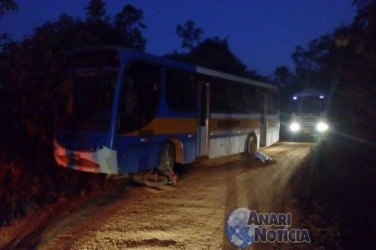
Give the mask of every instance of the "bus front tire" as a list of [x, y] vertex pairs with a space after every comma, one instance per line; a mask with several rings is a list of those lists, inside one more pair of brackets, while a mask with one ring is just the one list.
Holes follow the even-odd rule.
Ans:
[[176, 165], [175, 154], [175, 146], [170, 142], [166, 143], [165, 143], [161, 151], [160, 162], [158, 167], [158, 171], [159, 170], [163, 172], [170, 172], [174, 171], [175, 163]]

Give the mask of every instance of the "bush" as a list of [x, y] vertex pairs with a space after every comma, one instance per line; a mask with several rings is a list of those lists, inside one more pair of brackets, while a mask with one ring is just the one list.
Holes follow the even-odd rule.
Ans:
[[[294, 194], [301, 206], [302, 211], [307, 217], [312, 227], [317, 227], [323, 229], [333, 229], [326, 231], [329, 234], [334, 232], [331, 238], [343, 249], [375, 249], [376, 245], [376, 229], [374, 223], [376, 216], [374, 212], [376, 209], [376, 196], [373, 192], [376, 188], [376, 173], [375, 169], [376, 165], [375, 148], [369, 144], [341, 138], [337, 136], [332, 136], [317, 145], [311, 159], [309, 159], [295, 177]], [[321, 242], [328, 247], [333, 247], [329, 242]], [[320, 235], [321, 241], [323, 241], [322, 235]]]

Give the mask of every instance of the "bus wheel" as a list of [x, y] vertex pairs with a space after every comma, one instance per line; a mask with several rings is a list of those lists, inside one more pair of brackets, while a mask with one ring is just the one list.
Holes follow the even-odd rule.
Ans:
[[257, 148], [257, 137], [255, 133], [253, 131], [249, 136], [247, 144], [247, 154], [252, 158], [250, 159], [254, 159], [254, 154]]
[[175, 162], [175, 149], [173, 144], [171, 143], [166, 143], [163, 147], [161, 152], [160, 161], [158, 168], [159, 170], [164, 172], [167, 171], [172, 171], [174, 170]]
[[175, 146], [171, 143], [169, 142], [164, 145], [161, 152], [160, 161], [159, 165], [156, 169], [161, 172], [161, 174], [167, 177], [168, 179], [168, 183], [173, 185], [176, 184], [176, 180], [177, 178], [174, 172], [174, 168], [176, 163], [175, 154]]

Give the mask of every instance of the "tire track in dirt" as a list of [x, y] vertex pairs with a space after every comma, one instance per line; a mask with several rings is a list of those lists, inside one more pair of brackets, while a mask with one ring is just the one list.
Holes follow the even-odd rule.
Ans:
[[[289, 183], [291, 177], [311, 148], [313, 144], [279, 143], [274, 146], [262, 150], [277, 161], [271, 164], [262, 164], [258, 162], [252, 162], [244, 157], [238, 155], [214, 160], [201, 164], [190, 166], [179, 182], [177, 188], [166, 188], [163, 192], [143, 187], [129, 187], [111, 194], [107, 194], [86, 203], [80, 208], [56, 220], [42, 231], [39, 242], [35, 247], [39, 249], [210, 249], [237, 249], [229, 243], [224, 232], [225, 219], [232, 210], [239, 207], [244, 207], [262, 212], [282, 212], [291, 202]], [[266, 244], [254, 244], [249, 249], [260, 249], [275, 248], [275, 246]]]

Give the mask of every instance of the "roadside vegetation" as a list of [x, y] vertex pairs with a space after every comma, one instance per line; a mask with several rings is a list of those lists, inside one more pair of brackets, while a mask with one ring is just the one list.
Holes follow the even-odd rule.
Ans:
[[[86, 15], [84, 19], [75, 18], [63, 13], [57, 20], [45, 22], [20, 41], [13, 41], [8, 34], [0, 34], [0, 190], [0, 226], [9, 224], [13, 219], [23, 216], [27, 213], [68, 196], [79, 196], [116, 186], [119, 182], [102, 175], [94, 175], [60, 168], [55, 165], [52, 154], [53, 128], [59, 85], [63, 77], [63, 59], [66, 52], [74, 48], [99, 45], [122, 46], [144, 51], [147, 41], [142, 32], [148, 27], [144, 22], [143, 11], [127, 3], [115, 16], [109, 16], [106, 11], [106, 3], [102, 0], [90, 0], [85, 9]], [[215, 37], [201, 40], [203, 31], [192, 22], [188, 20], [186, 24], [177, 26], [176, 33], [182, 40], [182, 52], [173, 51], [167, 56], [231, 73], [263, 78], [254, 71], [249, 69], [231, 52], [228, 39]], [[17, 11], [16, 1], [8, 0], [0, 0], [0, 18], [8, 11]]]
[[337, 137], [333, 135], [317, 144], [313, 152], [312, 157], [308, 159], [295, 174], [293, 181], [293, 195], [297, 202], [302, 218], [303, 226], [309, 229], [314, 246], [322, 246], [326, 249], [374, 249], [376, 245], [376, 229], [374, 223], [376, 216], [374, 212], [376, 208], [376, 197], [374, 193], [376, 189], [376, 162], [375, 149], [365, 144]]
[[[355, 0], [357, 15], [351, 24], [341, 27], [310, 42], [306, 48], [298, 47], [293, 54], [296, 69], [292, 70], [285, 66], [278, 67], [272, 76], [266, 77], [247, 67], [230, 51], [229, 38], [203, 37], [204, 31], [191, 20], [177, 26], [176, 33], [182, 40], [182, 51], [173, 51], [165, 56], [227, 72], [262, 80], [269, 80], [281, 87], [281, 111], [285, 111], [292, 93], [308, 87], [326, 90], [330, 93], [328, 111], [332, 124], [331, 135], [316, 146], [313, 156], [297, 173], [294, 182], [294, 192], [308, 227], [312, 228], [314, 240], [328, 249], [376, 248], [374, 227], [376, 202], [374, 193], [376, 180], [375, 168], [376, 132], [374, 128], [376, 117], [376, 2], [372, 0]], [[8, 224], [13, 219], [64, 197], [83, 195], [113, 186], [104, 175], [93, 175], [57, 168], [52, 158], [52, 140], [55, 105], [59, 83], [62, 78], [62, 60], [66, 51], [78, 47], [97, 45], [112, 45], [129, 47], [144, 51], [147, 41], [142, 32], [147, 28], [143, 20], [143, 11], [127, 4], [113, 18], [106, 13], [104, 0], [90, 0], [86, 8], [86, 18], [80, 19], [62, 14], [58, 20], [46, 22], [20, 41], [14, 41], [6, 34], [0, 34], [0, 226]], [[17, 7], [13, 0], [1, 0], [0, 5], [0, 16]]]
[[375, 223], [376, 197], [374, 193], [376, 189], [376, 132], [374, 128], [376, 119], [376, 1], [353, 1], [358, 9], [356, 17], [350, 25], [341, 27], [333, 32], [312, 41], [306, 49], [298, 48], [293, 55], [296, 63], [296, 75], [291, 74], [292, 83], [284, 88], [286, 93], [295, 91], [294, 85], [308, 86], [329, 90], [328, 116], [332, 123], [330, 135], [316, 146], [311, 158], [302, 167], [296, 174], [294, 181], [294, 194], [306, 224], [313, 233], [313, 242], [328, 249], [376, 249], [376, 230]]
[[[94, 0], [89, 2], [86, 8], [86, 18], [83, 20], [63, 14], [57, 20], [47, 22], [35, 29], [32, 34], [26, 36], [20, 41], [12, 41], [8, 34], [2, 34], [0, 42], [1, 49], [0, 56], [0, 202], [0, 226], [8, 224], [12, 220], [38, 208], [68, 196], [80, 196], [89, 193], [109, 188], [117, 183], [103, 175], [94, 175], [60, 168], [55, 165], [52, 154], [53, 127], [55, 106], [58, 94], [57, 90], [62, 77], [62, 66], [64, 54], [71, 49], [78, 47], [96, 45], [116, 45], [130, 47], [144, 51], [146, 41], [141, 32], [147, 27], [143, 22], [143, 12], [130, 5], [125, 5], [121, 11], [112, 18], [107, 15], [104, 2]], [[17, 4], [13, 1], [5, 0], [0, 2], [1, 14], [6, 11], [15, 9]]]

